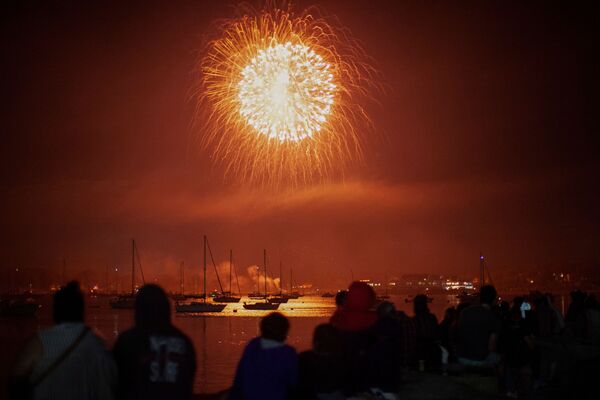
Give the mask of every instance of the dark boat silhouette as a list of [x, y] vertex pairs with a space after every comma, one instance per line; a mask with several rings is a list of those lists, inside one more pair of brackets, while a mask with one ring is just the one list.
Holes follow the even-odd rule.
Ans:
[[267, 298], [267, 301], [270, 303], [279, 303], [277, 304], [287, 303], [289, 299], [290, 298], [288, 298], [284, 296], [275, 296]]
[[137, 259], [142, 277], [142, 282], [145, 283], [144, 281], [143, 272], [140, 259], [139, 258], [139, 253], [137, 253], [137, 249], [134, 238], [132, 241], [132, 273], [131, 294], [119, 296], [114, 298], [109, 301], [111, 308], [118, 309], [133, 309], [135, 302], [135, 263], [137, 257]]
[[8, 299], [0, 301], [0, 316], [5, 317], [33, 317], [41, 306], [36, 302], [32, 299], [28, 298], [26, 299]]
[[254, 303], [244, 303], [243, 305], [244, 309], [251, 310], [277, 310], [279, 307], [280, 303], [258, 302]]
[[[233, 255], [232, 250], [230, 250], [229, 277], [229, 291], [221, 291], [221, 293], [214, 297], [213, 296], [213, 301], [217, 303], [237, 303], [241, 300], [241, 296], [235, 296], [232, 292], [232, 270], [235, 272], [235, 270], [233, 267]], [[238, 288], [238, 293], [241, 293], [239, 287], [239, 282], [237, 277], [237, 273], [235, 273], [236, 277]]]
[[259, 302], [253, 303], [248, 303], [244, 302], [243, 307], [248, 310], [275, 310], [279, 308], [280, 302], [269, 302], [268, 298], [267, 289], [267, 264], [266, 249], [264, 249], [263, 252], [264, 265], [265, 275], [265, 293], [261, 298], [264, 300]]
[[203, 286], [203, 294], [202, 301], [182, 302], [177, 302], [174, 310], [178, 313], [213, 313], [222, 312], [226, 305], [227, 304], [211, 303], [207, 302], [206, 291], [206, 271], [207, 253], [208, 241], [206, 235], [204, 237], [204, 254], [203, 271], [204, 275]]

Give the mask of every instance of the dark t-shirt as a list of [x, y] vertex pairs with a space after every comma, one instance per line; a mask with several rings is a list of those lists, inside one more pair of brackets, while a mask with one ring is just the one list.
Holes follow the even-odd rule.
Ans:
[[316, 398], [318, 393], [329, 393], [342, 390], [346, 371], [346, 367], [341, 356], [332, 354], [319, 354], [311, 350], [299, 354], [298, 360], [299, 364], [299, 393], [302, 398], [311, 399]]
[[499, 336], [498, 345], [498, 352], [504, 355], [507, 365], [511, 367], [519, 368], [524, 366], [531, 362], [532, 356], [532, 352], [525, 339], [532, 334], [527, 324], [523, 320], [515, 321], [510, 320], [505, 323]]
[[142, 399], [146, 400], [159, 399], [189, 399], [193, 391], [193, 384], [196, 367], [195, 351], [189, 338], [175, 327], [170, 326], [158, 331], [147, 332], [134, 328], [125, 332], [120, 335], [114, 347], [113, 351], [118, 370], [119, 379], [117, 395], [119, 399]]
[[501, 322], [489, 307], [482, 305], [476, 305], [465, 308], [462, 312], [460, 316], [457, 335], [458, 339], [457, 349], [458, 357], [474, 360], [481, 361], [485, 360], [489, 354], [489, 339], [492, 334], [498, 334], [501, 329]]

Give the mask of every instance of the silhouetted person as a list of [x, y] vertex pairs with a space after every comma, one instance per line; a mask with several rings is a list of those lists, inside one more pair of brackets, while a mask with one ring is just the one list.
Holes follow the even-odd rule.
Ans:
[[427, 295], [416, 295], [413, 301], [414, 315], [413, 319], [416, 329], [416, 356], [419, 362], [423, 361], [428, 368], [438, 368], [441, 360], [441, 352], [437, 340], [438, 326], [436, 316], [429, 311]]
[[345, 380], [345, 393], [350, 394], [366, 390], [371, 387], [370, 375], [368, 359], [368, 352], [375, 342], [375, 335], [374, 328], [378, 318], [373, 308], [376, 302], [376, 296], [371, 286], [363, 282], [354, 282], [349, 286], [348, 294], [343, 306], [336, 311], [330, 320], [331, 324], [338, 329], [343, 347], [345, 363], [348, 367], [348, 374]]
[[336, 294], [335, 299], [335, 303], [337, 308], [339, 308], [343, 306], [348, 294], [348, 291], [346, 290], [341, 290]]
[[228, 399], [259, 400], [282, 400], [292, 397], [296, 389], [298, 377], [298, 357], [294, 348], [285, 344], [289, 328], [289, 320], [280, 313], [274, 312], [263, 318], [260, 324], [261, 336], [253, 339], [248, 343], [238, 364], [232, 388], [229, 393]]
[[497, 365], [498, 361], [498, 357], [496, 353], [496, 347], [498, 335], [501, 328], [501, 322], [493, 312], [492, 307], [497, 298], [497, 293], [495, 288], [490, 285], [486, 285], [481, 288], [480, 295], [480, 304], [471, 306], [464, 309], [461, 313], [458, 325], [457, 338], [457, 352], [459, 363], [466, 366], [481, 367], [491, 367]]
[[534, 332], [538, 338], [549, 338], [557, 336], [561, 330], [560, 322], [557, 314], [551, 305], [547, 296], [541, 294], [534, 299], [535, 311]]
[[116, 369], [110, 353], [105, 349], [103, 342], [84, 325], [84, 299], [77, 282], [71, 282], [54, 294], [53, 309], [54, 326], [41, 330], [28, 344], [20, 356], [13, 371], [13, 390], [17, 391], [24, 383], [33, 386], [33, 399], [112, 399], [116, 380]]
[[585, 309], [585, 329], [584, 342], [587, 344], [596, 345], [600, 345], [600, 311], [598, 301], [594, 295], [589, 295], [585, 301], [584, 305]]
[[528, 323], [527, 325], [523, 319], [519, 305], [514, 305], [505, 320], [499, 336], [497, 349], [501, 357], [502, 372], [501, 381], [508, 396], [515, 397], [529, 386], [528, 380], [531, 375], [532, 365], [534, 361], [534, 339]]
[[315, 329], [313, 339], [313, 346], [312, 350], [302, 352], [299, 356], [299, 386], [300, 388], [299, 397], [303, 399], [316, 399], [320, 398], [337, 399], [335, 398], [344, 399], [342, 392], [345, 375], [345, 366], [342, 356], [342, 350], [339, 338], [339, 333], [336, 328], [329, 324], [320, 324]]
[[570, 293], [571, 301], [565, 317], [565, 328], [570, 336], [574, 337], [582, 341], [585, 336], [585, 300], [587, 296], [584, 292], [577, 290]]
[[119, 373], [118, 395], [119, 399], [188, 399], [192, 396], [196, 362], [194, 347], [189, 338], [178, 329], [172, 325], [169, 301], [163, 289], [155, 284], [149, 284], [142, 287], [136, 295], [135, 304], [135, 327], [122, 333], [118, 338], [113, 350]]
[[438, 326], [438, 332], [437, 336], [441, 346], [443, 347], [443, 351], [447, 352], [446, 359], [444, 364], [455, 361], [456, 355], [454, 339], [453, 334], [453, 328], [455, 324], [457, 312], [454, 307], [450, 307], [445, 310], [444, 318]]
[[375, 342], [373, 346], [369, 351], [369, 371], [371, 375], [370, 380], [372, 387], [380, 390], [385, 393], [392, 393], [398, 391], [400, 379], [403, 358], [402, 351], [402, 340], [403, 336], [402, 323], [398, 317], [394, 304], [388, 301], [383, 301], [377, 308], [378, 320], [374, 326]]
[[403, 369], [408, 369], [408, 367], [416, 363], [416, 352], [415, 350], [417, 346], [417, 329], [415, 325], [415, 321], [411, 318], [403, 311], [399, 311], [395, 314], [400, 324], [402, 334], [400, 337], [400, 354], [401, 364]]

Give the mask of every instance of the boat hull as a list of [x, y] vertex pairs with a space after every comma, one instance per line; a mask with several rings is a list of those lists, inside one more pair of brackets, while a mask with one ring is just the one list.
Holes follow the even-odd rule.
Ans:
[[191, 303], [182, 303], [176, 304], [175, 309], [177, 313], [209, 313], [222, 312], [226, 305], [227, 304], [220, 304], [200, 302], [193, 302]]
[[0, 307], [0, 316], [7, 317], [33, 317], [41, 306], [37, 303], [24, 301], [24, 302], [8, 302], [3, 302], [3, 303]]
[[241, 299], [240, 297], [230, 296], [218, 296], [213, 298], [213, 302], [218, 303], [238, 303]]
[[284, 297], [271, 297], [273, 298], [269, 298], [266, 300], [270, 303], [280, 303], [278, 304], [286, 303], [288, 302], [288, 298]]
[[135, 297], [129, 297], [125, 298], [119, 298], [111, 300], [109, 304], [110, 304], [111, 308], [116, 309], [133, 309], [135, 305]]
[[279, 307], [280, 303], [270, 303], [267, 302], [263, 303], [244, 303], [243, 308], [249, 310], [277, 310]]

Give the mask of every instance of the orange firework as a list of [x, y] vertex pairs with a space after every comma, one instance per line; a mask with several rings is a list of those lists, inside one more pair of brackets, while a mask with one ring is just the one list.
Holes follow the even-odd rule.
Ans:
[[225, 167], [225, 174], [231, 173], [242, 181], [275, 185], [285, 182], [299, 184], [322, 180], [342, 171], [348, 163], [361, 158], [365, 135], [371, 132], [370, 122], [360, 101], [370, 98], [376, 83], [376, 72], [362, 48], [346, 29], [318, 15], [314, 7], [296, 15], [290, 6], [284, 9], [269, 6], [261, 10], [241, 5], [239, 17], [224, 20], [215, 25], [216, 37], [207, 41], [198, 68], [200, 76], [197, 94], [197, 121], [201, 126], [201, 144], [211, 151], [214, 160]]

